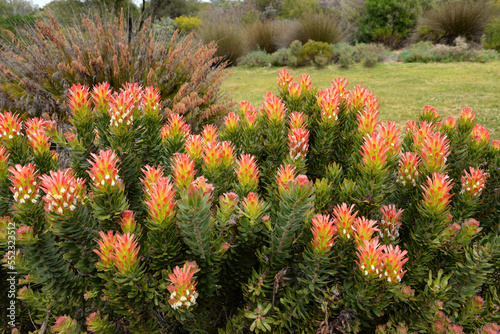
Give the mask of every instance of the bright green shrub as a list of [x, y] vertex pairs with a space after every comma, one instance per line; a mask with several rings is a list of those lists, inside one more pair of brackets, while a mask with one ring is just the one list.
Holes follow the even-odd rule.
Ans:
[[484, 38], [483, 43], [484, 48], [491, 49], [495, 49], [496, 51], [500, 51], [500, 17], [497, 17], [491, 21], [485, 29], [485, 34]]
[[270, 55], [264, 51], [256, 50], [258, 51], [253, 51], [240, 58], [238, 61], [238, 65], [240, 66], [255, 67], [262, 67], [269, 66], [270, 64], [271, 55]]
[[329, 60], [332, 56], [332, 52], [333, 50], [331, 45], [327, 43], [323, 42], [318, 42], [310, 40], [301, 47], [297, 54], [297, 61], [298, 65], [307, 65], [315, 62], [315, 58], [320, 55]]
[[195, 17], [187, 16], [183, 15], [174, 19], [174, 23], [176, 24], [178, 29], [186, 33], [189, 33], [196, 29], [196, 28], [202, 24], [202, 22], [199, 18]]
[[[465, 107], [458, 118], [441, 119], [434, 108], [428, 106], [403, 131], [393, 122], [379, 123], [376, 96], [359, 85], [348, 91], [346, 79], [336, 78], [326, 90], [315, 89], [305, 73], [296, 82], [285, 68], [278, 76], [279, 97], [268, 92], [260, 110], [243, 101], [237, 113], [229, 113], [220, 129], [209, 124], [196, 136], [179, 114], [170, 114], [164, 127], [158, 91], [129, 84], [115, 95], [103, 84], [89, 94], [83, 86], [70, 88], [72, 130], [63, 135], [50, 124], [35, 118], [24, 126], [9, 112], [0, 113], [0, 248], [4, 254], [15, 223], [17, 255], [5, 255], [5, 264], [16, 259], [18, 305], [23, 305], [16, 324], [22, 332], [39, 330], [43, 323], [55, 333], [167, 333], [331, 332], [340, 331], [391, 333], [417, 332], [434, 333], [492, 333], [497, 332], [500, 276], [500, 142], [490, 140], [488, 130], [476, 123], [474, 112]], [[51, 142], [70, 148], [71, 169], [57, 171], [57, 156], [51, 152]], [[1, 291], [2, 305], [9, 303], [6, 291]], [[12, 268], [2, 268], [2, 277]]]
[[270, 61], [271, 65], [276, 66], [284, 66], [293, 67], [297, 66], [297, 58], [292, 52], [291, 48], [282, 48], [270, 55]]

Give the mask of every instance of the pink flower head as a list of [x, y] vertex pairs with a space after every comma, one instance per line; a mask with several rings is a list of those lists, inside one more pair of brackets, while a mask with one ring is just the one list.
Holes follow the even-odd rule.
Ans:
[[194, 176], [196, 171], [194, 170], [195, 164], [188, 154], [182, 154], [177, 153], [174, 156], [172, 167], [172, 173], [174, 177], [176, 187], [179, 189], [187, 189], [194, 180]]
[[365, 140], [362, 146], [360, 151], [362, 155], [363, 164], [370, 170], [381, 170], [385, 166], [387, 159], [387, 153], [389, 148], [386, 144], [384, 139], [381, 134], [373, 132], [369, 135], [365, 136]]
[[258, 185], [259, 179], [259, 170], [255, 161], [255, 157], [251, 155], [247, 154], [248, 155], [241, 155], [239, 160], [237, 162], [237, 166], [235, 167], [235, 171], [238, 178], [238, 182], [242, 187], [251, 189], [256, 190]]
[[90, 314], [86, 319], [87, 330], [91, 332], [98, 332], [102, 330], [103, 324], [103, 323], [107, 323], [107, 321], [108, 315], [103, 318], [102, 318], [99, 311]]
[[479, 329], [477, 333], [482, 334], [500, 334], [500, 325], [499, 325], [496, 323], [488, 323]]
[[467, 123], [473, 124], [475, 121], [475, 111], [471, 111], [473, 110], [469, 107], [464, 107], [466, 108], [463, 108], [460, 115], [460, 119], [463, 121]]
[[472, 218], [465, 220], [462, 224], [460, 232], [461, 235], [466, 237], [466, 239], [470, 241], [472, 237], [479, 233], [482, 229], [480, 226], [480, 222]]
[[433, 172], [439, 172], [445, 169], [446, 162], [447, 158], [450, 154], [449, 147], [449, 140], [446, 135], [442, 135], [439, 131], [426, 136], [422, 143], [421, 149], [422, 163], [423, 167], [428, 171]]
[[120, 89], [120, 93], [127, 94], [132, 101], [132, 110], [134, 111], [137, 109], [139, 109], [143, 100], [143, 94], [144, 96], [143, 88], [137, 83], [127, 83], [123, 85], [124, 86]]
[[188, 188], [189, 195], [190, 194], [202, 194], [203, 196], [207, 196], [211, 197], [213, 190], [215, 189], [213, 185], [207, 182], [208, 181], [204, 176], [200, 176], [192, 182]]
[[472, 131], [472, 136], [477, 143], [488, 143], [490, 139], [490, 134], [486, 127], [476, 123]]
[[307, 126], [306, 116], [303, 113], [299, 112], [294, 112], [290, 114], [289, 124], [291, 129], [306, 128]]
[[364, 239], [362, 244], [358, 246], [358, 250], [357, 253], [358, 259], [356, 262], [359, 268], [363, 275], [372, 278], [379, 278], [383, 264], [385, 246], [379, 244], [379, 240], [376, 238], [369, 241]]
[[69, 105], [72, 113], [75, 120], [80, 121], [88, 119], [90, 117], [91, 113], [89, 97], [89, 91], [88, 87], [84, 85], [79, 84], [77, 85], [73, 85], [69, 90], [68, 96], [69, 98]]
[[355, 241], [358, 246], [362, 245], [364, 240], [371, 240], [373, 233], [380, 231], [376, 226], [377, 222], [374, 220], [369, 220], [364, 217], [359, 217], [355, 219], [353, 226], [355, 231]]
[[0, 180], [2, 180], [6, 177], [8, 173], [8, 169], [9, 165], [8, 164], [9, 153], [4, 147], [0, 145]]
[[138, 264], [138, 255], [140, 247], [135, 239], [133, 234], [127, 233], [122, 235], [117, 234], [115, 237], [115, 241], [113, 245], [113, 253], [112, 257], [114, 264], [119, 271], [123, 274], [125, 274], [135, 269]]
[[334, 208], [333, 213], [334, 217], [334, 221], [337, 227], [338, 232], [341, 238], [346, 239], [350, 239], [354, 234], [354, 223], [356, 219], [357, 211], [353, 213], [354, 204], [348, 207], [346, 203], [342, 203], [342, 205], [338, 205]]
[[295, 82], [291, 82], [288, 87], [288, 92], [291, 99], [291, 100], [295, 101], [300, 100], [300, 99], [302, 96], [302, 87], [299, 83]]
[[34, 237], [33, 232], [33, 228], [29, 226], [25, 225], [21, 226], [16, 230], [16, 239], [20, 241], [29, 241], [33, 240]]
[[392, 241], [396, 240], [397, 237], [399, 237], [399, 230], [401, 226], [401, 217], [404, 211], [404, 209], [397, 210], [396, 205], [383, 206], [380, 210], [382, 213], [382, 218], [379, 225], [381, 229], [378, 234], [383, 238], [387, 238]]
[[344, 78], [337, 77], [337, 78], [332, 81], [333, 86], [335, 89], [335, 90], [339, 97], [343, 97], [345, 94], [348, 83], [348, 81]]
[[487, 179], [487, 175], [484, 171], [475, 169], [470, 166], [470, 174], [465, 170], [465, 175], [461, 177], [462, 189], [461, 193], [466, 193], [470, 196], [474, 198], [479, 197], [484, 188]]
[[500, 149], [500, 140], [492, 140], [492, 144], [491, 142], [493, 148], [497, 151], [499, 151]]
[[438, 119], [439, 117], [439, 113], [438, 115], [437, 109], [429, 105], [425, 105], [422, 112], [421, 111], [421, 116], [423, 119], [430, 120]]
[[4, 113], [0, 113], [0, 143], [9, 143], [15, 138], [22, 136], [21, 130], [22, 128], [22, 123], [19, 119], [19, 115], [14, 115], [10, 112], [4, 111]]
[[168, 119], [167, 124], [164, 125], [161, 131], [162, 139], [165, 143], [168, 139], [179, 140], [184, 139], [184, 140], [188, 138], [191, 132], [190, 126], [186, 124], [181, 115], [176, 113], [168, 115]]
[[169, 274], [168, 280], [172, 283], [167, 288], [170, 292], [170, 298], [168, 302], [174, 310], [179, 310], [177, 309], [185, 310], [196, 304], [196, 300], [198, 296], [196, 289], [196, 283], [194, 279], [194, 274], [199, 270], [196, 262], [186, 262], [182, 269], [178, 266], [173, 269], [173, 273]]
[[447, 328], [446, 334], [464, 334], [463, 329], [463, 327], [456, 324], [449, 324]]
[[184, 145], [187, 153], [192, 158], [196, 161], [199, 161], [202, 157], [204, 142], [203, 138], [199, 135], [191, 135], [186, 141]]
[[299, 76], [298, 81], [300, 85], [302, 92], [309, 92], [312, 88], [312, 83], [311, 79], [309, 75], [305, 73], [304, 73]]
[[9, 167], [8, 169], [11, 174], [8, 178], [11, 182], [12, 186], [10, 189], [14, 196], [14, 202], [21, 204], [27, 203], [32, 204], [36, 204], [38, 200], [39, 196], [38, 191], [39, 190], [38, 175], [37, 171], [35, 171], [35, 166], [31, 163], [27, 165], [23, 166], [18, 164], [13, 167]]
[[329, 215], [321, 215], [317, 214], [312, 220], [312, 226], [311, 230], [313, 235], [312, 247], [315, 252], [320, 254], [324, 254], [330, 250], [333, 245], [334, 241], [336, 237], [337, 228], [333, 220], [331, 220]]
[[70, 316], [64, 315], [65, 316], [60, 316], [56, 319], [56, 323], [51, 328], [54, 332], [59, 333], [71, 333], [78, 332], [79, 328], [77, 321], [71, 318]]
[[242, 101], [241, 103], [240, 101], [240, 111], [242, 116], [243, 116], [248, 127], [252, 128], [254, 125], [256, 120], [257, 114], [257, 112], [255, 108], [250, 102], [246, 101]]
[[452, 182], [447, 175], [437, 173], [433, 173], [432, 178], [427, 177], [427, 186], [423, 185], [421, 186], [424, 191], [422, 205], [423, 209], [427, 211], [428, 213], [437, 215], [445, 213], [448, 209], [448, 206], [451, 200], [450, 199], [452, 195], [450, 192], [453, 186]]
[[379, 113], [378, 109], [366, 108], [363, 111], [357, 114], [358, 121], [357, 121], [359, 133], [364, 136], [364, 135], [372, 133], [375, 129], [379, 123], [377, 117]]
[[41, 178], [41, 187], [45, 194], [43, 198], [45, 205], [45, 211], [48, 213], [55, 212], [53, 213], [63, 214], [74, 211], [79, 202], [81, 203], [85, 194], [85, 181], [79, 178], [75, 178], [71, 169], [66, 169], [55, 172], [51, 171], [49, 175], [43, 175]]
[[109, 108], [108, 113], [111, 118], [110, 125], [115, 128], [124, 126], [129, 127], [134, 119], [134, 96], [131, 95], [126, 91], [121, 90], [120, 93], [115, 93], [111, 96], [109, 104]]
[[121, 222], [121, 226], [123, 233], [133, 233], [136, 227], [135, 215], [133, 211], [129, 210], [125, 210], [122, 215]]
[[211, 125], [205, 125], [203, 128], [202, 132], [202, 136], [206, 143], [212, 142], [216, 142], [218, 139], [217, 127], [215, 125], [209, 124]]
[[286, 107], [282, 101], [282, 99], [274, 95], [270, 92], [268, 92], [265, 100], [262, 106], [266, 113], [268, 118], [271, 122], [280, 122], [284, 120], [285, 116]]
[[144, 187], [144, 191], [148, 199], [150, 195], [154, 186], [160, 179], [164, 177], [164, 171], [162, 167], [160, 166], [156, 167], [152, 167], [148, 165], [145, 166], [145, 167], [141, 169], [144, 175], [144, 177], [140, 180]]
[[29, 119], [26, 123], [26, 132], [30, 146], [33, 148], [35, 155], [47, 153], [50, 151], [50, 146], [49, 137], [45, 135], [45, 130], [48, 124], [48, 122], [42, 119], [38, 118]]
[[296, 175], [295, 172], [295, 167], [293, 167], [287, 164], [288, 165], [281, 165], [277, 173], [276, 180], [280, 194], [282, 194], [285, 189], [288, 189], [288, 184], [294, 180]]
[[417, 153], [404, 152], [401, 157], [399, 167], [399, 174], [397, 182], [403, 185], [403, 186], [410, 185], [416, 186], [416, 181], [418, 177], [418, 170], [420, 159]]
[[290, 156], [294, 161], [298, 159], [305, 159], [308, 151], [308, 147], [309, 131], [303, 128], [296, 128], [298, 129], [293, 129], [289, 132], [288, 137], [288, 143], [290, 150]]
[[262, 213], [264, 209], [264, 205], [263, 204], [259, 199], [258, 194], [255, 193], [251, 191], [243, 201], [242, 206], [243, 204], [243, 211], [246, 216], [252, 221], [257, 220]]
[[238, 196], [236, 193], [232, 192], [227, 192], [229, 193], [225, 193], [219, 197], [219, 202], [221, 211], [226, 212], [231, 212], [236, 209], [239, 199], [238, 201]]
[[93, 101], [95, 106], [99, 113], [104, 114], [107, 110], [111, 99], [112, 93], [110, 88], [110, 84], [106, 82], [100, 83], [93, 87], [91, 95]]
[[386, 145], [388, 148], [388, 152], [389, 156], [394, 156], [398, 154], [400, 150], [401, 146], [401, 142], [398, 133], [400, 129], [395, 122], [389, 121], [386, 126], [382, 122], [378, 124], [378, 131], [385, 140]]
[[329, 123], [334, 123], [338, 118], [339, 107], [341, 98], [338, 92], [333, 89], [329, 89], [324, 90], [320, 91], [316, 97], [319, 105], [321, 109], [321, 121]]
[[91, 152], [92, 160], [88, 159], [89, 163], [91, 164], [91, 168], [88, 172], [96, 188], [102, 191], [109, 189], [109, 187], [121, 186], [122, 182], [118, 175], [118, 171], [117, 167], [118, 159], [115, 153], [110, 149], [106, 151], [102, 150], [97, 155]]
[[393, 245], [389, 245], [384, 248], [384, 254], [381, 274], [390, 283], [399, 283], [403, 276], [406, 271], [403, 271], [403, 266], [409, 259], [403, 257], [407, 254], [406, 250], [402, 251], [397, 244], [394, 249]]
[[161, 101], [160, 103], [161, 94], [158, 88], [150, 86], [145, 88], [142, 96], [142, 100], [143, 110], [146, 115], [150, 115], [154, 116], [158, 115], [161, 107]]
[[279, 90], [282, 94], [286, 94], [288, 92], [288, 88], [293, 79], [292, 74], [293, 73], [286, 68], [283, 69], [283, 70], [278, 73], [278, 86]]
[[176, 202], [175, 199], [176, 193], [168, 179], [164, 177], [159, 179], [152, 187], [150, 199], [145, 200], [149, 210], [149, 214], [153, 223], [158, 226], [163, 228], [173, 220], [175, 216], [175, 206]]
[[225, 129], [226, 131], [233, 132], [237, 130], [238, 128], [239, 121], [239, 117], [233, 112], [230, 112], [224, 119]]
[[221, 166], [224, 168], [228, 168], [232, 166], [234, 162], [234, 147], [230, 141], [223, 141], [220, 145]]
[[105, 268], [111, 268], [114, 264], [113, 260], [114, 252], [114, 245], [117, 239], [113, 232], [114, 231], [108, 231], [106, 235], [103, 231], [99, 231], [99, 235], [101, 238], [101, 240], [97, 240], [98, 248], [93, 250], [100, 258], [101, 263], [103, 264]]

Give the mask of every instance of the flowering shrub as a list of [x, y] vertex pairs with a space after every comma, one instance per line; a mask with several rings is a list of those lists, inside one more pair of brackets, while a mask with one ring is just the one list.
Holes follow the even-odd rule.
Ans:
[[[206, 331], [210, 333], [289, 332], [323, 333], [348, 332], [407, 333], [495, 333], [499, 331], [500, 279], [500, 153], [498, 141], [491, 141], [487, 130], [476, 123], [474, 112], [466, 107], [458, 118], [442, 120], [435, 109], [428, 106], [403, 131], [394, 123], [378, 121], [378, 102], [373, 93], [358, 85], [349, 90], [345, 79], [336, 79], [324, 90], [315, 89], [305, 73], [295, 82], [290, 71], [282, 70], [278, 82], [279, 95], [268, 93], [260, 109], [242, 101], [238, 111], [228, 114], [222, 126], [208, 125], [195, 135], [182, 116], [173, 113], [163, 120], [158, 90], [128, 84], [115, 93], [105, 83], [90, 90], [81, 85], [70, 89], [72, 131], [60, 134], [52, 124], [34, 118], [24, 124], [8, 111], [0, 115], [0, 249], [5, 253], [9, 226], [15, 224], [18, 252], [2, 255], [4, 262], [14, 257], [19, 275], [17, 295], [23, 306], [16, 325], [22, 333], [45, 327], [57, 333], [154, 333]], [[57, 156], [50, 151], [51, 142], [71, 148], [71, 169], [57, 170]]]

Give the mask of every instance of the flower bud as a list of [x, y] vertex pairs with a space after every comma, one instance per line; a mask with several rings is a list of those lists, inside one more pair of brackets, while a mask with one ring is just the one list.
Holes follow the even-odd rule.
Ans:
[[175, 310], [179, 310], [184, 311], [195, 305], [198, 295], [196, 288], [196, 282], [193, 276], [199, 270], [196, 262], [186, 262], [182, 268], [182, 270], [178, 265], [173, 269], [173, 273], [169, 274], [168, 281], [172, 282], [167, 288], [170, 292], [169, 305]]

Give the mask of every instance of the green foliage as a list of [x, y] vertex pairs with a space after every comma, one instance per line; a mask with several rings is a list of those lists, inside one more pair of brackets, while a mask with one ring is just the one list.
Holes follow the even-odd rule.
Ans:
[[495, 49], [496, 51], [500, 51], [500, 17], [496, 17], [491, 21], [485, 29], [485, 36], [483, 42], [483, 44], [484, 48], [489, 49]]
[[270, 20], [265, 21], [257, 21], [247, 26], [246, 31], [249, 46], [251, 50], [262, 50], [270, 54], [278, 50], [278, 45], [281, 32], [282, 34], [283, 26], [279, 21]]
[[283, 0], [281, 3], [281, 7], [280, 16], [285, 18], [300, 19], [308, 15], [320, 12], [320, 8], [318, 4], [318, 0]]
[[266, 51], [256, 50], [258, 51], [253, 51], [247, 54], [238, 60], [238, 64], [241, 66], [254, 67], [262, 67], [269, 66], [271, 57], [272, 56], [265, 52]]
[[297, 57], [292, 53], [291, 48], [282, 48], [270, 55], [270, 63], [274, 66], [284, 66], [293, 67], [297, 66]]
[[199, 18], [195, 17], [182, 15], [182, 16], [177, 17], [174, 19], [174, 23], [176, 24], [178, 29], [186, 33], [189, 33], [196, 29], [196, 28], [202, 24], [202, 22]]
[[323, 42], [318, 42], [316, 41], [310, 40], [303, 45], [297, 54], [297, 61], [298, 65], [307, 65], [311, 63], [316, 63], [316, 57], [321, 56], [327, 59], [331, 59], [333, 50], [331, 45], [327, 43]]
[[243, 32], [241, 28], [235, 24], [227, 22], [219, 22], [209, 23], [205, 22], [198, 30], [198, 35], [204, 44], [215, 43], [217, 47], [216, 55], [227, 61], [231, 65], [236, 65], [239, 58], [244, 55], [246, 49], [246, 45]]

